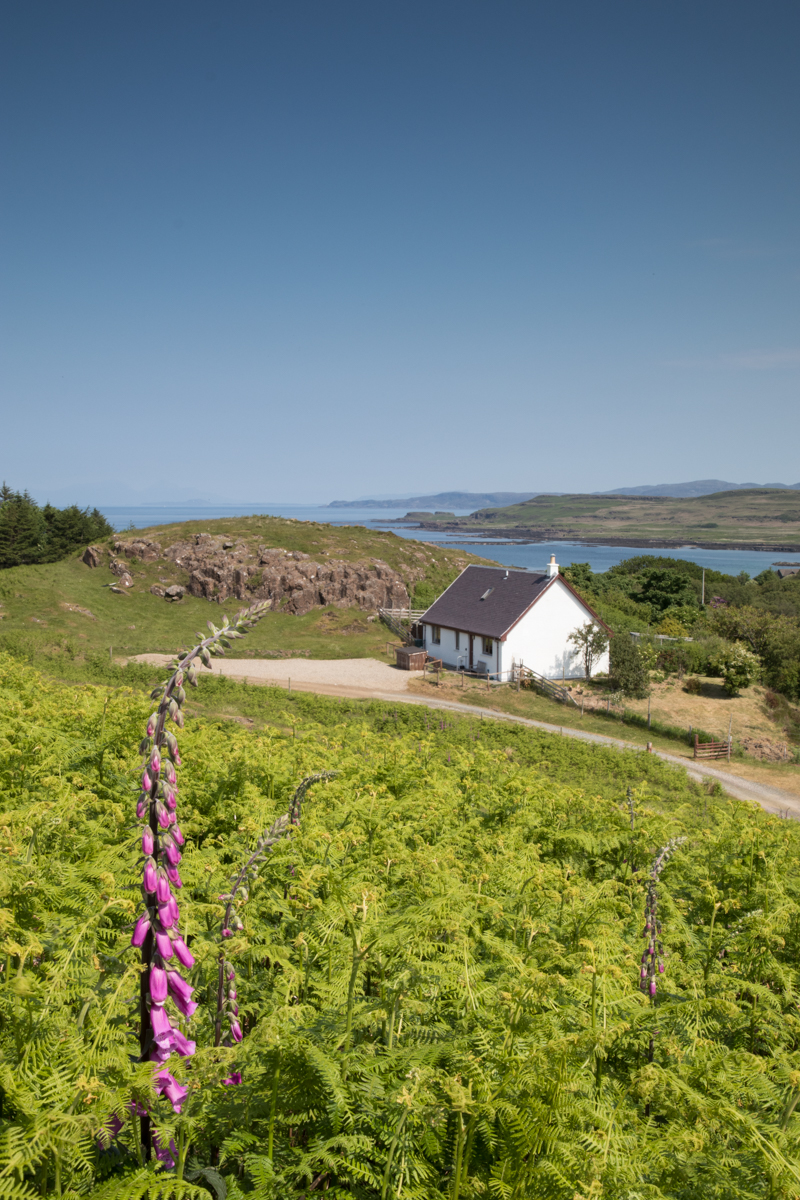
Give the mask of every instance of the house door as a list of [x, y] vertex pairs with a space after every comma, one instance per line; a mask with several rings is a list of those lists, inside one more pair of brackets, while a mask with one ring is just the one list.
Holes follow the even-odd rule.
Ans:
[[469, 670], [472, 671], [473, 669], [473, 641], [474, 635], [469, 633]]

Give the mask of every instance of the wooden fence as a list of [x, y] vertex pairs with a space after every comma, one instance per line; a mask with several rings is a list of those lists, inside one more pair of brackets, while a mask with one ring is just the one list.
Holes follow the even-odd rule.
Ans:
[[695, 734], [694, 743], [694, 759], [718, 759], [725, 758], [729, 761], [731, 756], [732, 740], [705, 742], [701, 743], [697, 734]]

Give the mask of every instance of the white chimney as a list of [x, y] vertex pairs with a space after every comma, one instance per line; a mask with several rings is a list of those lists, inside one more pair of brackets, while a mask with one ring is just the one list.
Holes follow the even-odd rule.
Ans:
[[549, 578], [553, 578], [559, 574], [559, 566], [555, 559], [555, 555], [551, 554], [549, 562], [546, 569], [546, 576]]

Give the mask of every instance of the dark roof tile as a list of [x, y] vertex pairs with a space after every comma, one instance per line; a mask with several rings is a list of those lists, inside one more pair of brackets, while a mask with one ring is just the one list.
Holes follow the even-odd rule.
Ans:
[[544, 574], [501, 568], [491, 568], [469, 565], [423, 615], [423, 622], [488, 637], [502, 638], [552, 581]]

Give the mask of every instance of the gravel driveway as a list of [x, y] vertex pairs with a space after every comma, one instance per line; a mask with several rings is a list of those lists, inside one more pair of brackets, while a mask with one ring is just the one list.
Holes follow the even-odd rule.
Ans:
[[[401, 670], [372, 658], [331, 660], [291, 659], [226, 659], [212, 659], [212, 672], [229, 677], [288, 687], [291, 679], [291, 686], [300, 690], [323, 691], [328, 694], [348, 696], [372, 696], [377, 692], [394, 694], [406, 692], [410, 678], [423, 673]], [[157, 665], [165, 665], [172, 661], [172, 656], [161, 654], [141, 654], [131, 660]]]

